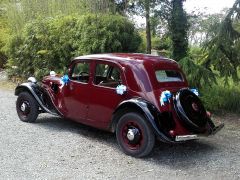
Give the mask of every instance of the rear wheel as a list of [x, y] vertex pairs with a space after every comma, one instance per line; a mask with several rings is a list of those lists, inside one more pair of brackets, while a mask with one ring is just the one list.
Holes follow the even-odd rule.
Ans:
[[17, 113], [21, 121], [26, 122], [35, 122], [38, 116], [38, 111], [39, 107], [38, 104], [31, 94], [30, 94], [27, 92], [23, 92], [21, 93], [20, 93], [17, 99], [16, 106]]
[[118, 143], [121, 149], [128, 155], [130, 155], [136, 157], [142, 157], [148, 155], [152, 150], [154, 146], [155, 142], [155, 137], [149, 124], [145, 119], [144, 117], [137, 113], [127, 113], [120, 118], [118, 124], [117, 123], [116, 135]]

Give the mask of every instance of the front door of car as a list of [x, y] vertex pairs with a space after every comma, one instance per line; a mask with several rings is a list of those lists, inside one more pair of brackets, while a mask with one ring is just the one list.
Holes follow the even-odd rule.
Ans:
[[65, 89], [64, 93], [65, 106], [67, 110], [67, 117], [76, 121], [83, 122], [83, 123], [86, 121], [88, 108], [89, 88], [90, 70], [90, 63], [85, 61], [77, 61], [72, 67], [72, 69], [69, 75], [69, 79], [70, 79]]
[[121, 68], [113, 63], [111, 63], [103, 61], [96, 61], [95, 63], [94, 70], [93, 75], [94, 73], [91, 89], [91, 96], [89, 99], [89, 109], [87, 117], [88, 117], [88, 121], [94, 126], [100, 128], [106, 129], [108, 126], [110, 122], [113, 113], [116, 108], [119, 104], [121, 102], [126, 98], [125, 93], [124, 95], [120, 95], [116, 93], [116, 87], [120, 84], [124, 84], [125, 82]]

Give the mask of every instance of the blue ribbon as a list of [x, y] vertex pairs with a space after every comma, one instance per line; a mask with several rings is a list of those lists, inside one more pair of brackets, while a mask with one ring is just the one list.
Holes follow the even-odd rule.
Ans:
[[69, 82], [69, 78], [68, 75], [65, 75], [61, 78], [64, 84], [64, 85], [68, 83]]
[[163, 91], [160, 97], [160, 102], [161, 106], [165, 105], [166, 102], [169, 102], [169, 100], [172, 96], [172, 93], [170, 91], [166, 90], [167, 91]]
[[116, 88], [116, 93], [122, 95], [126, 92], [127, 88], [125, 85], [118, 85]]

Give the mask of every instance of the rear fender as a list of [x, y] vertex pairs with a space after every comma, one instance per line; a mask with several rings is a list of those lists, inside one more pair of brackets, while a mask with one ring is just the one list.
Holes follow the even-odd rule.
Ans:
[[170, 137], [166, 136], [160, 128], [159, 128], [157, 120], [158, 120], [158, 115], [161, 114], [156, 107], [147, 101], [143, 99], [139, 98], [134, 98], [122, 102], [120, 103], [114, 112], [111, 125], [110, 128], [112, 132], [114, 132], [116, 128], [117, 123], [120, 117], [124, 114], [129, 111], [135, 111], [139, 112], [143, 115], [144, 115], [146, 119], [150, 124], [155, 134], [161, 141], [166, 142], [174, 142], [174, 140]]
[[35, 99], [38, 103], [40, 107], [43, 111], [54, 115], [58, 115], [62, 116], [62, 114], [58, 111], [55, 109], [57, 108], [53, 109], [57, 111], [53, 112], [55, 111], [49, 109], [45, 106], [43, 101], [41, 97], [40, 98], [41, 94], [41, 87], [37, 84], [29, 82], [28, 83], [24, 83], [16, 87], [15, 91], [15, 95], [17, 96], [22, 92], [27, 92], [31, 94]]

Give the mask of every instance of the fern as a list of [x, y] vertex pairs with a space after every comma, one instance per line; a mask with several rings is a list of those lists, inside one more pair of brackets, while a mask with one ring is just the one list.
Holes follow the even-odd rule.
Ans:
[[214, 73], [210, 70], [199, 64], [196, 64], [193, 60], [188, 57], [186, 57], [182, 59], [178, 62], [187, 76], [188, 81], [190, 85], [190, 86], [195, 87], [201, 88], [205, 86], [211, 86], [214, 84], [216, 84], [216, 74]]
[[213, 37], [208, 41], [205, 43], [204, 50], [208, 50], [209, 54], [204, 63], [206, 67], [210, 67], [212, 65], [215, 69], [215, 70], [219, 71], [221, 76], [225, 77], [226, 81], [228, 77], [232, 77], [234, 81], [238, 81], [239, 79], [237, 72], [238, 69], [240, 65], [240, 54], [239, 49], [240, 39], [240, 35], [239, 31], [235, 28], [237, 23], [238, 25], [239, 23], [240, 11], [240, 0], [236, 0], [236, 1], [233, 6], [229, 11], [225, 18], [221, 24], [217, 26], [218, 30], [214, 37]]

